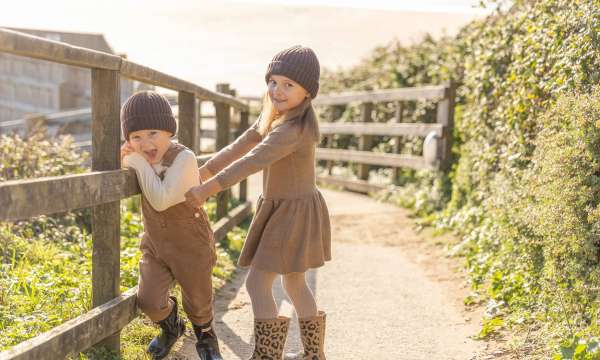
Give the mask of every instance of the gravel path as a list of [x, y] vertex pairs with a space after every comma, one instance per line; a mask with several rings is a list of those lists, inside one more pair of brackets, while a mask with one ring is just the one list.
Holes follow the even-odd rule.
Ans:
[[[371, 359], [405, 359], [409, 360], [452, 359], [462, 360], [488, 358], [478, 356], [485, 345], [469, 338], [479, 331], [480, 311], [467, 312], [461, 303], [466, 290], [455, 259], [446, 259], [434, 243], [435, 239], [426, 232], [418, 233], [407, 212], [394, 206], [379, 203], [365, 196], [350, 193], [322, 190], [331, 212], [333, 239], [333, 260], [324, 267], [309, 273], [309, 283], [316, 294], [319, 306], [327, 312], [326, 354], [329, 360]], [[240, 270], [233, 281], [220, 291], [216, 298], [215, 315], [216, 327], [221, 343], [224, 359], [248, 359], [252, 351], [252, 314], [249, 297], [243, 284], [247, 272]], [[193, 334], [189, 333], [177, 346], [171, 359], [196, 359]], [[293, 317], [293, 309], [282, 291], [280, 282], [276, 281], [274, 289], [281, 313]], [[296, 318], [292, 323], [286, 348], [293, 351], [301, 349]], [[250, 193], [256, 197], [260, 183], [254, 176]]]

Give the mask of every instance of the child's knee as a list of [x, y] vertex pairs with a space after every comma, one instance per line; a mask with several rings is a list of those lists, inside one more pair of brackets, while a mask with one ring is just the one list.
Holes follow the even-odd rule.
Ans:
[[271, 292], [273, 282], [277, 274], [252, 268], [249, 273], [246, 279], [245, 285], [248, 292], [251, 297], [253, 297], [256, 295], [260, 295], [266, 292]]
[[254, 297], [255, 294], [259, 291], [260, 285], [260, 280], [259, 282], [256, 276], [252, 276], [251, 272], [246, 279], [245, 284], [246, 289], [250, 297]]
[[304, 273], [292, 273], [288, 274], [282, 275], [282, 284], [287, 293], [292, 292], [303, 289], [307, 286], [305, 278]]
[[151, 296], [147, 294], [138, 293], [137, 300], [137, 304], [138, 308], [154, 322], [157, 322], [163, 320], [170, 313], [171, 309], [171, 305], [169, 300], [155, 296]]

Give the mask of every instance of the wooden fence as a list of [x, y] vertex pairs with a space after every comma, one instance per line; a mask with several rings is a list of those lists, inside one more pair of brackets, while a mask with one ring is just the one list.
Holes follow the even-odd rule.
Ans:
[[[319, 182], [338, 186], [346, 189], [365, 193], [383, 189], [385, 187], [368, 182], [369, 165], [393, 167], [395, 179], [399, 168], [406, 167], [417, 169], [446, 169], [449, 164], [453, 126], [455, 91], [455, 86], [451, 82], [445, 85], [416, 87], [319, 95], [313, 102], [316, 107], [346, 105], [353, 103], [361, 103], [360, 118], [353, 122], [320, 121], [321, 134], [325, 137], [325, 146], [317, 149], [316, 158], [327, 162], [328, 175], [316, 177]], [[404, 136], [425, 137], [423, 152], [424, 156], [401, 154], [400, 140], [395, 142], [394, 153], [372, 152], [372, 136], [390, 136], [398, 139]], [[404, 107], [406, 101], [431, 101], [437, 104], [436, 123], [403, 123]], [[392, 121], [385, 123], [373, 123], [373, 114], [374, 104], [380, 102], [394, 102], [396, 107], [396, 116]], [[331, 175], [332, 161], [358, 163], [358, 179], [352, 179]], [[334, 135], [350, 135], [359, 137], [358, 150], [332, 149]], [[244, 100], [255, 103], [260, 103], [260, 97], [243, 97]]]
[[[445, 169], [449, 166], [453, 125], [455, 93], [455, 86], [451, 83], [444, 85], [357, 92], [342, 93], [315, 98], [315, 105], [325, 106], [342, 105], [353, 103], [361, 103], [360, 121], [348, 123], [324, 122], [321, 126], [321, 133], [328, 139], [326, 148], [318, 148], [316, 155], [318, 160], [327, 160], [328, 175], [316, 178], [319, 182], [336, 185], [353, 191], [366, 192], [381, 190], [383, 186], [369, 183], [369, 165], [376, 165], [394, 168], [394, 178], [397, 177], [398, 168], [405, 167], [416, 169]], [[403, 106], [406, 101], [436, 101], [437, 110], [436, 123], [403, 123]], [[394, 102], [396, 107], [396, 116], [390, 123], [373, 123], [373, 109], [376, 102]], [[416, 136], [425, 137], [422, 156], [399, 154], [401, 149], [399, 139], [403, 136]], [[331, 161], [337, 161], [359, 163], [357, 179], [353, 180], [331, 175]], [[393, 153], [372, 152], [372, 139], [373, 135], [397, 137]], [[358, 150], [331, 149], [333, 135], [351, 135], [359, 137]]]
[[[192, 149], [196, 143], [196, 118], [197, 101], [210, 101], [215, 105], [217, 124], [217, 150], [227, 145], [229, 137], [229, 124], [232, 110], [240, 111], [241, 131], [248, 127], [248, 105], [227, 93], [215, 92], [113, 55], [70, 45], [0, 28], [0, 52], [82, 67], [91, 69], [92, 87], [92, 171], [88, 173], [35, 179], [0, 182], [0, 221], [11, 221], [91, 207], [93, 247], [92, 262], [92, 310], [45, 333], [26, 341], [0, 354], [0, 359], [56, 359], [79, 353], [97, 344], [119, 351], [120, 346], [119, 331], [138, 315], [135, 300], [136, 288], [131, 289], [122, 294], [119, 290], [120, 275], [120, 200], [140, 193], [134, 170], [120, 168], [120, 76], [178, 91], [179, 116], [178, 141]], [[218, 221], [214, 226], [216, 241], [223, 239], [230, 230], [251, 214], [251, 204], [246, 201], [246, 182], [240, 184], [240, 199], [243, 204], [228, 212], [224, 195], [218, 198]], [[200, 165], [207, 160], [207, 156], [197, 158]]]

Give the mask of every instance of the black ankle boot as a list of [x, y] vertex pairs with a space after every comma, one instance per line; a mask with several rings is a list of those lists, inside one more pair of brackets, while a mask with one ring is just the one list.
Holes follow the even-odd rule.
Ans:
[[196, 344], [196, 349], [200, 359], [203, 360], [223, 360], [219, 350], [218, 340], [213, 328], [212, 327], [212, 320], [205, 324], [199, 325], [193, 324], [193, 328], [196, 336], [198, 340]]
[[170, 313], [166, 318], [158, 322], [158, 324], [162, 329], [161, 333], [151, 341], [148, 347], [148, 351], [152, 356], [153, 360], [157, 360], [162, 359], [167, 356], [173, 346], [179, 337], [183, 335], [185, 331], [185, 321], [178, 316], [177, 298], [170, 296], [169, 298], [174, 302], [172, 311]]

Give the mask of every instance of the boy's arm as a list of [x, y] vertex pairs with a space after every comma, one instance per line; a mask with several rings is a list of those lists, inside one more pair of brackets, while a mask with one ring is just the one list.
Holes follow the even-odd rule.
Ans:
[[185, 194], [190, 188], [199, 184], [198, 177], [199, 176], [197, 162], [194, 154], [188, 150], [184, 150], [179, 153], [170, 167], [166, 170], [164, 178], [162, 181], [148, 162], [139, 153], [132, 153], [124, 157], [123, 162], [124, 166], [133, 168], [136, 172], [139, 184], [144, 195], [150, 203], [153, 208], [158, 211], [163, 211], [172, 206], [185, 201]]

